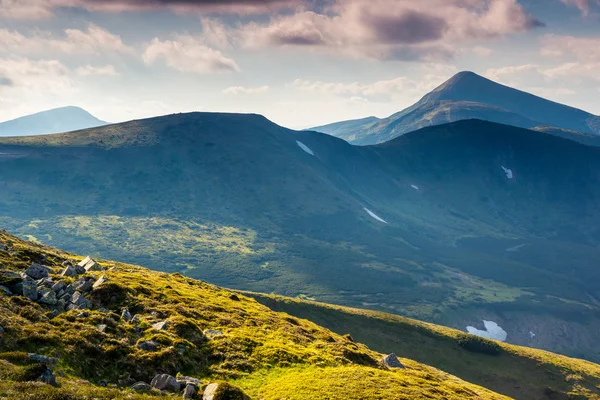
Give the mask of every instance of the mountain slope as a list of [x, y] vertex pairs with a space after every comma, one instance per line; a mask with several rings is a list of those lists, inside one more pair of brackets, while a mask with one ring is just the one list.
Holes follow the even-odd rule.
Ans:
[[[560, 130], [560, 136], [588, 144], [599, 145], [600, 141], [594, 139], [600, 134], [600, 117], [588, 113], [578, 109], [543, 99], [537, 96], [496, 83], [471, 72], [460, 72], [426, 95], [418, 102], [412, 106], [387, 118], [379, 120], [364, 120], [363, 124], [355, 121], [346, 121], [315, 128], [313, 130], [329, 134], [359, 145], [367, 145], [385, 142], [402, 135], [425, 127], [468, 119], [480, 119], [525, 128], [534, 128], [540, 126], [548, 126], [556, 128], [547, 132], [553, 134]], [[588, 138], [592, 135], [594, 140]]]
[[357, 147], [322, 133], [288, 131], [259, 116], [193, 113], [168, 116], [57, 135], [0, 139], [0, 222], [20, 235], [89, 254], [143, 264], [157, 270], [180, 273], [228, 287], [314, 298], [321, 301], [393, 312], [462, 329], [480, 327], [483, 319], [496, 322], [506, 331], [508, 342], [547, 349], [592, 360], [600, 359], [598, 348], [600, 281], [595, 262], [599, 257], [600, 150], [539, 132], [473, 120], [427, 128], [378, 146]]
[[[60, 264], [80, 261], [80, 257], [54, 249], [25, 242], [0, 231], [0, 280], [15, 291], [0, 290], [0, 344], [0, 395], [6, 398], [84, 399], [153, 398], [161, 393], [155, 390], [147, 394], [136, 394], [127, 388], [137, 381], [148, 382], [157, 374], [177, 375], [180, 381], [195, 382], [197, 389], [205, 390], [209, 382], [230, 381], [254, 399], [379, 399], [383, 397], [405, 399], [507, 399], [505, 397], [422, 364], [403, 358], [404, 368], [388, 368], [381, 360], [384, 356], [345, 336], [341, 336], [310, 322], [272, 311], [248, 297], [176, 274], [165, 274], [126, 264], [104, 261], [88, 271], [75, 276], [65, 277], [58, 275], [66, 268]], [[64, 303], [47, 301], [65, 291], [60, 300], [70, 297], [72, 309], [63, 310]], [[34, 381], [40, 373], [58, 379], [54, 386]], [[30, 283], [38, 286], [43, 296], [30, 298]], [[33, 275], [41, 271], [50, 276], [34, 280]], [[87, 280], [96, 283], [85, 286], [78, 283]], [[21, 278], [16, 272], [24, 273], [29, 278]], [[33, 261], [43, 266], [29, 267]], [[216, 397], [222, 400], [241, 397]], [[166, 388], [179, 396], [178, 390]], [[70, 287], [77, 287], [71, 296]]]
[[99, 126], [106, 125], [107, 123], [98, 119], [82, 109], [77, 107], [69, 106], [41, 112], [0, 123], [0, 136], [19, 136], [47, 134], [72, 131]]

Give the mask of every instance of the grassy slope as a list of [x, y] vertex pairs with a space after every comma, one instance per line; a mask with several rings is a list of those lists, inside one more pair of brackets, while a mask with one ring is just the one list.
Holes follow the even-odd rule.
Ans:
[[[206, 382], [212, 380], [228, 380], [243, 388], [252, 398], [273, 399], [362, 399], [397, 398], [428, 399], [455, 399], [472, 398], [501, 399], [505, 397], [445, 374], [434, 368], [403, 358], [407, 369], [391, 371], [382, 368], [378, 361], [382, 355], [348, 338], [336, 334], [311, 322], [273, 311], [246, 296], [232, 297], [232, 292], [176, 274], [161, 273], [130, 265], [104, 261], [108, 271], [88, 274], [92, 276], [106, 275], [110, 281], [91, 293], [95, 306], [106, 306], [110, 312], [90, 311], [88, 317], [76, 318], [79, 311], [66, 312], [52, 319], [48, 318], [49, 310], [22, 297], [0, 295], [0, 324], [5, 330], [0, 337], [0, 397], [10, 398], [71, 399], [148, 398], [117, 389], [101, 388], [94, 384], [102, 380], [112, 383], [123, 379], [148, 380], [156, 373], [183, 373], [201, 378]], [[0, 243], [12, 243], [13, 252], [0, 251], [0, 269], [15, 271], [23, 270], [33, 261], [40, 261], [42, 253], [47, 255], [45, 263], [58, 273], [60, 263], [66, 259], [81, 258], [55, 249], [22, 241], [0, 230]], [[16, 351], [34, 352], [60, 358], [58, 372], [60, 388], [54, 388], [34, 383], [18, 383], [10, 379], [25, 367], [6, 361], [15, 359], [6, 353]], [[120, 321], [118, 314], [124, 305], [141, 317], [142, 332], [136, 335], [133, 325]], [[136, 343], [150, 338], [162, 344], [158, 352], [146, 352], [137, 348]], [[218, 329], [225, 334], [206, 341], [201, 337], [204, 329]], [[159, 332], [149, 328], [150, 324], [158, 320], [167, 320], [168, 330]], [[106, 333], [100, 332], [95, 326], [100, 323], [108, 325]]]
[[492, 357], [467, 351], [458, 345], [457, 338], [463, 334], [455, 330], [394, 315], [378, 312], [329, 305], [315, 302], [254, 293], [246, 293], [272, 309], [310, 320], [335, 332], [342, 334], [351, 334], [354, 339], [382, 352], [393, 352], [438, 368], [466, 380], [489, 388], [497, 392], [519, 399], [574, 398], [600, 398], [600, 366], [586, 361], [570, 358], [539, 350], [501, 343], [503, 351], [500, 355]]

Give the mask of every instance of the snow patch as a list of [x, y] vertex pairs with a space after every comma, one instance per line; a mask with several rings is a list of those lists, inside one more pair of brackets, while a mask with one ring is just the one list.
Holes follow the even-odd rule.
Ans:
[[373, 218], [378, 221], [383, 223], [388, 224], [386, 221], [378, 216], [370, 210], [366, 208], [363, 209]]
[[529, 332], [530, 338], [533, 338], [537, 335], [533, 332], [531, 331]]
[[476, 327], [468, 326], [466, 328], [468, 332], [474, 335], [490, 339], [501, 341], [505, 341], [507, 337], [507, 332], [502, 329], [496, 322], [483, 320], [484, 325], [486, 330], [481, 330], [474, 328]]
[[296, 141], [297, 144], [302, 150], [311, 155], [314, 156], [314, 152], [307, 146], [303, 143], [299, 141]]
[[411, 184], [411, 187], [416, 190], [419, 191], [419, 187], [417, 185]]
[[509, 179], [513, 179], [514, 175], [512, 170], [503, 166], [501, 166], [501, 167], [505, 173], [507, 178]]

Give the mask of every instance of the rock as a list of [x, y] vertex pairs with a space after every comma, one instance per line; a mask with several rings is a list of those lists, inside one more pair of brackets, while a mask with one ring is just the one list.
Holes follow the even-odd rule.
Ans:
[[57, 293], [61, 291], [65, 292], [64, 291], [64, 290], [67, 286], [66, 282], [62, 280], [60, 280], [60, 281], [54, 284], [50, 289]]
[[12, 294], [12, 293], [8, 288], [4, 286], [0, 286], [0, 294], [8, 296], [11, 296]]
[[140, 323], [140, 317], [137, 315], [136, 315], [131, 318], [131, 322], [132, 324], [136, 324]]
[[202, 386], [202, 384], [201, 380], [193, 377], [181, 376], [177, 376], [177, 380], [180, 384], [181, 387], [186, 387], [184, 386], [190, 385], [195, 386], [197, 390], [198, 389]]
[[48, 270], [42, 266], [38, 264], [32, 263], [31, 265], [25, 272], [28, 276], [36, 280], [42, 279], [48, 277], [49, 275]]
[[8, 251], [8, 247], [3, 243], [0, 242], [0, 251]]
[[18, 274], [14, 272], [10, 271], [0, 271], [0, 285], [5, 286], [10, 288], [12, 286], [16, 284], [21, 282], [23, 278]]
[[42, 297], [39, 301], [40, 303], [50, 305], [52, 306], [57, 305], [58, 300], [57, 300], [55, 292], [50, 290], [42, 296]]
[[89, 313], [87, 312], [82, 312], [78, 314], [77, 314], [76, 318], [81, 319], [81, 318], [85, 318], [89, 317]]
[[97, 327], [97, 328], [100, 332], [105, 333], [106, 333], [107, 327], [107, 325], [105, 324], [99, 324], [95, 326]]
[[33, 301], [37, 301], [38, 297], [38, 289], [36, 281], [31, 278], [28, 275], [22, 282], [22, 294], [23, 296], [28, 298]]
[[95, 289], [99, 287], [103, 284], [109, 280], [106, 276], [103, 275], [93, 284], [92, 288]]
[[170, 375], [166, 374], [161, 374], [155, 376], [152, 380], [151, 385], [152, 387], [162, 391], [162, 390], [170, 392], [177, 393], [180, 391], [180, 384], [178, 383], [176, 378]]
[[49, 319], [53, 319], [57, 317], [63, 311], [60, 311], [56, 309], [54, 309], [47, 315]]
[[131, 321], [132, 319], [131, 313], [129, 312], [128, 308], [124, 308], [122, 311], [121, 318], [126, 321]]
[[163, 330], [167, 329], [167, 323], [163, 321], [159, 322], [158, 322], [152, 325], [152, 328], [156, 330]]
[[84, 277], [77, 279], [73, 284], [75, 290], [82, 292], [87, 292], [91, 290], [94, 282], [93, 277], [92, 279]]
[[49, 289], [54, 285], [54, 283], [51, 277], [46, 277], [48, 278], [43, 278], [37, 281], [38, 288], [42, 288], [43, 287]]
[[103, 307], [101, 307], [97, 309], [98, 312], [105, 313], [110, 313], [110, 310], [107, 309]]
[[4, 329], [1, 325], [0, 328], [0, 335], [2, 332], [3, 334], [5, 330]]
[[72, 284], [68, 285], [66, 285], [68, 286], [64, 289], [66, 294], [72, 295], [75, 291], [75, 286]]
[[60, 275], [66, 277], [74, 276], [78, 274], [76, 270], [71, 265], [67, 265]]
[[392, 353], [382, 358], [382, 363], [389, 368], [405, 368], [403, 364], [402, 364], [394, 353]]
[[58, 364], [58, 360], [57, 358], [45, 356], [33, 353], [28, 353], [28, 357], [31, 362], [49, 365], [54, 365]]
[[65, 291], [64, 290], [60, 290], [60, 291], [56, 293], [56, 297], [59, 298], [60, 298], [65, 295]]
[[88, 300], [79, 292], [75, 292], [72, 297], [71, 301], [71, 305], [72, 305], [76, 306], [69, 309], [91, 309], [92, 305], [92, 303]]
[[197, 391], [198, 390], [196, 386], [189, 384], [185, 387], [183, 395], [183, 399], [191, 399], [195, 398]]
[[234, 301], [240, 301], [239, 295], [238, 297], [236, 294], [231, 294], [229, 298]]
[[83, 268], [86, 272], [97, 271], [103, 271], [104, 269], [94, 260], [88, 256], [83, 260], [79, 263], [78, 262], [77, 267]]
[[106, 381], [101, 380], [101, 381], [98, 382], [98, 386], [103, 387], [107, 387], [108, 385]]
[[138, 382], [134, 384], [129, 388], [132, 390], [139, 393], [147, 393], [151, 391], [152, 390], [152, 386], [144, 382]]
[[160, 345], [158, 342], [154, 341], [145, 341], [138, 344], [138, 348], [139, 348], [145, 351], [157, 351]]
[[42, 374], [37, 380], [38, 381], [48, 384], [52, 386], [57, 386], [56, 378], [51, 369], [50, 368], [46, 368], [46, 369]]
[[205, 388], [202, 400], [223, 400], [232, 399], [249, 400], [249, 397], [244, 394], [240, 389], [227, 383], [211, 383]]
[[208, 337], [210, 337], [223, 336], [223, 335], [222, 331], [218, 330], [215, 330], [209, 329], [204, 331], [204, 335]]
[[64, 298], [61, 298], [57, 300], [56, 309], [59, 312], [64, 312], [68, 303]]

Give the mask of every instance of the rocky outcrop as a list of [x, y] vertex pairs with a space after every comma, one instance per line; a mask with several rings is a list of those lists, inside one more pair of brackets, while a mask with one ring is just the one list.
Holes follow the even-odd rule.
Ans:
[[33, 263], [25, 272], [28, 276], [35, 280], [37, 280], [48, 277], [49, 273], [48, 269], [38, 264]]
[[180, 390], [180, 384], [175, 377], [167, 374], [161, 374], [156, 376], [152, 379], [151, 386], [154, 388], [160, 390], [174, 393], [178, 393]]
[[387, 355], [382, 358], [382, 362], [386, 367], [394, 369], [402, 369], [406, 367], [400, 362], [400, 361], [394, 353]]
[[90, 257], [89, 256], [77, 264], [76, 268], [78, 268], [82, 269], [86, 272], [97, 271], [103, 271], [104, 269], [94, 260]]

